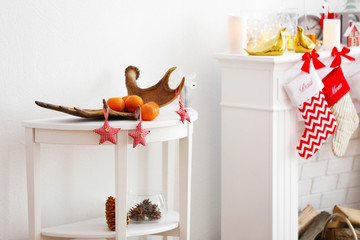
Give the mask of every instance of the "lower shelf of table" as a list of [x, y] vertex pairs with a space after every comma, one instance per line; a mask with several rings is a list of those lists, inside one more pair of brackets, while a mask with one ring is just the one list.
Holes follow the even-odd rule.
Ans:
[[[73, 238], [115, 238], [115, 232], [108, 229], [106, 223], [105, 217], [102, 217], [79, 222], [51, 227], [42, 229], [42, 235], [50, 237]], [[154, 234], [160, 233], [168, 231], [175, 229], [179, 226], [179, 214], [176, 212], [169, 212], [163, 219], [156, 223], [146, 223], [142, 224], [134, 223], [130, 223], [127, 228], [127, 232], [126, 233], [127, 237]]]

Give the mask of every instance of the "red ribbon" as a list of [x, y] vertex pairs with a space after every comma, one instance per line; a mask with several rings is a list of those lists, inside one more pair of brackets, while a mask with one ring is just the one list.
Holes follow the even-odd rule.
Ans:
[[[183, 99], [182, 90], [178, 96], [177, 91], [177, 89], [175, 89], [175, 95], [177, 99], [178, 97], [179, 101], [179, 102], [183, 102]], [[179, 100], [179, 96], [180, 94], [180, 98]]]
[[[338, 17], [338, 14], [336, 13], [330, 13], [328, 10], [327, 19], [334, 19]], [[325, 14], [323, 13], [321, 17], [320, 22], [319, 22], [322, 29], [323, 29], [323, 22], [325, 18]]]
[[311, 53], [307, 52], [302, 56], [302, 61], [303, 59], [304, 63], [301, 69], [303, 71], [307, 73], [310, 73], [310, 67], [311, 59], [312, 59], [315, 69], [320, 69], [326, 66], [318, 59], [319, 55], [314, 48]]
[[352, 57], [346, 54], [350, 52], [350, 49], [346, 47], [343, 47], [341, 51], [342, 52], [338, 52], [338, 49], [335, 47], [334, 47], [331, 54], [332, 57], [335, 57], [330, 67], [335, 68], [335, 67], [339, 67], [341, 64], [341, 56], [345, 57], [346, 58], [351, 61], [355, 61], [355, 58]]
[[104, 105], [103, 109], [105, 121], [109, 119], [108, 118], [109, 113], [108, 106], [106, 109]]

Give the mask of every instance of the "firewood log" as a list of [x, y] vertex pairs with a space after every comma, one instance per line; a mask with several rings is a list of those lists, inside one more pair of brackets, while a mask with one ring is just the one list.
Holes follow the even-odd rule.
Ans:
[[333, 213], [339, 213], [343, 215], [349, 219], [351, 223], [354, 227], [360, 227], [360, 210], [351, 208], [349, 208], [341, 206], [335, 205], [334, 210], [333, 208]]
[[301, 237], [300, 240], [315, 240], [318, 235], [320, 235], [323, 230], [327, 220], [330, 215], [328, 212], [323, 211], [318, 215], [314, 221], [308, 228]]
[[307, 205], [302, 211], [299, 215], [298, 222], [298, 232], [300, 238], [305, 231], [315, 219], [319, 214], [311, 205]]

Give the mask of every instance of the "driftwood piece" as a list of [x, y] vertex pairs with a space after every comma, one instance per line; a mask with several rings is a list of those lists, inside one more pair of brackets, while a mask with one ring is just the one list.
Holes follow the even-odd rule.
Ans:
[[[72, 107], [74, 108], [64, 106], [51, 104], [38, 101], [35, 101], [36, 104], [41, 107], [53, 110], [58, 111], [72, 115], [84, 118], [95, 118], [104, 119], [104, 114], [103, 109], [83, 109], [76, 107]], [[137, 120], [140, 114], [140, 107], [138, 107], [134, 113], [122, 112], [118, 112], [113, 110], [109, 108], [109, 118], [118, 119], [130, 119], [130, 120], [134, 119]], [[108, 108], [106, 101], [103, 98], [103, 104], [105, 108]]]
[[[134, 66], [130, 66], [125, 69], [126, 85], [128, 91], [128, 95], [137, 95], [141, 97], [145, 103], [152, 101], [156, 102], [160, 107], [164, 106], [172, 102], [181, 92], [184, 86], [185, 79], [184, 77], [179, 85], [176, 89], [171, 89], [168, 84], [170, 75], [176, 68], [175, 66], [167, 71], [162, 79], [156, 84], [151, 87], [144, 89], [138, 87], [136, 81], [140, 75], [140, 71]], [[104, 118], [104, 114], [102, 109], [84, 109], [76, 107], [69, 107], [58, 105], [37, 101], [34, 102], [41, 107], [58, 111], [72, 115], [84, 118]], [[134, 113], [123, 112], [119, 112], [109, 109], [109, 118], [118, 119], [138, 119], [140, 112], [140, 106]], [[104, 106], [108, 104], [103, 99]]]
[[299, 215], [298, 222], [298, 233], [300, 238], [305, 231], [311, 224], [316, 218], [319, 214], [313, 206], [309, 205], [307, 205], [302, 211]]
[[171, 89], [169, 86], [169, 78], [171, 74], [177, 67], [170, 68], [165, 74], [161, 80], [157, 84], [145, 89], [139, 88], [136, 82], [141, 72], [136, 67], [132, 66], [128, 66], [125, 71], [126, 84], [128, 95], [137, 95], [141, 97], [145, 103], [152, 101], [156, 102], [160, 107], [164, 106], [172, 102], [181, 92], [184, 86], [185, 80], [184, 76], [179, 86], [175, 89]]
[[308, 228], [301, 237], [300, 240], [315, 240], [316, 238], [323, 230], [327, 220], [330, 215], [328, 212], [323, 211], [318, 215], [314, 221]]
[[360, 227], [360, 210], [346, 207], [335, 205], [334, 210], [333, 208], [333, 213], [339, 213], [343, 215], [350, 220], [351, 224], [355, 227]]

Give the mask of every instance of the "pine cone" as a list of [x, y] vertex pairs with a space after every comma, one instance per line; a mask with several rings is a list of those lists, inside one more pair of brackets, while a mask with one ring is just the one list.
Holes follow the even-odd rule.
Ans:
[[142, 203], [141, 203], [145, 210], [146, 214], [150, 213], [156, 210], [157, 207], [158, 209], [158, 206], [157, 205], [152, 203], [149, 199], [145, 199], [145, 201], [144, 199]]
[[115, 198], [114, 198], [111, 196], [109, 196], [106, 202], [105, 211], [106, 209], [106, 219], [108, 227], [110, 230], [115, 231]]
[[148, 213], [147, 216], [150, 221], [158, 220], [161, 219], [161, 213], [159, 209], [156, 210]]
[[142, 214], [146, 216], [147, 212], [147, 210], [144, 204], [143, 203], [139, 203], [138, 205], [137, 203], [135, 207], [141, 209], [142, 210]]
[[146, 215], [143, 207], [139, 204], [137, 204], [136, 207], [131, 208], [130, 211], [130, 219], [134, 220], [135, 221], [141, 221], [145, 220]]
[[158, 206], [159, 205], [154, 204], [151, 204], [148, 208], [147, 216], [150, 221], [159, 220], [161, 217], [161, 212]]
[[144, 199], [146, 200], [143, 200], [142, 204], [145, 209], [146, 214], [148, 218], [150, 221], [159, 220], [161, 217], [161, 212], [157, 204], [153, 204], [149, 199]]
[[143, 200], [142, 204], [145, 209], [148, 209], [151, 204], [152, 206], [152, 202], [148, 199], [144, 199], [146, 200]]
[[130, 219], [134, 220], [135, 221], [142, 221], [146, 219], [146, 216], [150, 221], [159, 220], [161, 217], [161, 212], [157, 204], [152, 204], [152, 203], [149, 199], [145, 199], [140, 203], [136, 204], [131, 210], [130, 208]]
[[[109, 196], [106, 202], [105, 208], [106, 218], [107, 224], [109, 229], [113, 231], [117, 230], [116, 229], [115, 224], [115, 198], [114, 198], [111, 196]], [[129, 219], [129, 215], [127, 212], [127, 226], [128, 226], [130, 221]]]

